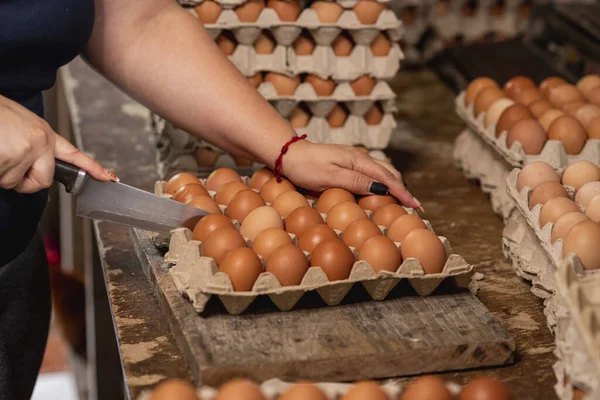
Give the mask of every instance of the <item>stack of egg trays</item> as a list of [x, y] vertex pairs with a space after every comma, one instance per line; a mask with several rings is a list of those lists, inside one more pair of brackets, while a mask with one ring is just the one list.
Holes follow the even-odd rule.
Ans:
[[[261, 391], [267, 400], [274, 400], [280, 397], [293, 383], [289, 383], [278, 379], [271, 379], [263, 382], [260, 386]], [[315, 382], [315, 385], [320, 388], [329, 400], [335, 400], [341, 398], [353, 385], [348, 383], [324, 382]], [[389, 400], [399, 400], [405, 388], [402, 384], [392, 381], [380, 384], [381, 389], [386, 393]], [[215, 399], [217, 393], [217, 389], [205, 386], [197, 389], [197, 395], [200, 400], [211, 400]], [[461, 386], [452, 382], [446, 382], [446, 386], [453, 396], [458, 396], [461, 390]], [[150, 391], [141, 394], [138, 400], [150, 400]]]
[[[577, 369], [575, 375], [566, 371], [572, 382], [572, 376], [584, 377], [580, 381], [575, 383], [583, 387], [587, 395], [585, 399], [596, 399], [600, 397], [600, 273], [596, 271], [585, 271], [577, 258], [571, 255], [559, 264], [557, 274], [558, 291], [565, 301], [568, 309], [568, 314], [559, 322], [561, 338], [557, 338], [557, 351], [571, 359], [570, 365]], [[569, 398], [567, 393], [560, 398]]]
[[[573, 323], [568, 304], [560, 290], [558, 270], [562, 264], [567, 263], [580, 265], [577, 257], [572, 254], [563, 259], [562, 254], [563, 240], [559, 239], [552, 245], [551, 240], [552, 223], [539, 227], [540, 204], [529, 210], [528, 201], [532, 188], [526, 187], [517, 192], [517, 179], [521, 169], [514, 169], [508, 176], [506, 186], [509, 194], [516, 204], [516, 210], [507, 221], [503, 233], [503, 248], [505, 256], [510, 259], [513, 267], [519, 276], [532, 282], [532, 292], [544, 300], [544, 311], [548, 326], [555, 336], [556, 347], [555, 352], [558, 360], [553, 367], [558, 382], [554, 389], [562, 400], [572, 399], [572, 385], [580, 386], [587, 389], [589, 399], [597, 398], [589, 393], [600, 393], [600, 376], [595, 368], [590, 367], [592, 360], [589, 353], [581, 344], [581, 338], [573, 328]], [[574, 191], [570, 186], [565, 186], [572, 199]]]
[[557, 170], [566, 167], [576, 161], [581, 160], [586, 160], [600, 166], [600, 139], [588, 139], [581, 152], [576, 155], [567, 154], [561, 142], [557, 140], [548, 140], [539, 155], [527, 155], [519, 142], [514, 142], [510, 148], [507, 147], [507, 131], [502, 132], [497, 139], [495, 133], [496, 125], [492, 124], [486, 128], [484, 126], [485, 112], [480, 114], [477, 118], [474, 116], [473, 103], [465, 108], [464, 101], [465, 92], [461, 92], [455, 101], [455, 105], [458, 115], [462, 118], [472, 131], [477, 134], [490, 146], [512, 167], [522, 167], [530, 162], [539, 161], [543, 161], [547, 163]]
[[[191, 239], [191, 231], [187, 228], [173, 229], [169, 242], [169, 250], [165, 256], [165, 262], [172, 264], [170, 272], [179, 291], [190, 300], [197, 312], [201, 313], [212, 296], [218, 296], [229, 314], [240, 314], [260, 295], [267, 295], [279, 310], [286, 311], [291, 310], [306, 292], [316, 290], [326, 304], [332, 306], [340, 303], [355, 283], [360, 282], [374, 300], [383, 300], [400, 281], [406, 279], [419, 295], [425, 296], [430, 294], [447, 278], [453, 280], [458, 287], [468, 288], [473, 272], [473, 266], [468, 264], [462, 257], [453, 253], [446, 237], [439, 237], [443, 244], [448, 258], [442, 272], [438, 274], [425, 274], [422, 267], [417, 259], [410, 258], [404, 261], [396, 272], [383, 271], [377, 274], [366, 261], [356, 261], [348, 279], [330, 282], [320, 267], [310, 267], [299, 286], [282, 287], [274, 275], [267, 272], [261, 273], [251, 292], [234, 292], [229, 276], [218, 271], [218, 267], [212, 258], [202, 257], [202, 243]], [[158, 181], [155, 186], [155, 193], [164, 197], [165, 181]], [[165, 242], [163, 237], [155, 237], [155, 244], [160, 245]], [[428, 229], [434, 232], [428, 221], [424, 221]], [[227, 208], [222, 206], [223, 213], [227, 216]], [[357, 250], [350, 247], [356, 258]], [[245, 183], [249, 181], [249, 177], [243, 177]], [[415, 214], [414, 210], [406, 209], [410, 213]], [[234, 224], [239, 228], [239, 223], [234, 220]], [[373, 214], [367, 211], [370, 219]], [[386, 228], [380, 227], [384, 234]], [[248, 246], [252, 243], [246, 238]], [[295, 242], [296, 236], [290, 235]], [[325, 221], [327, 216], [322, 214]]]

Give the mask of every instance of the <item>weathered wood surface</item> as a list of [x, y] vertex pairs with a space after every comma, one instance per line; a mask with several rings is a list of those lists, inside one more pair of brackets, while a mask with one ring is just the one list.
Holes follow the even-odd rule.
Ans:
[[348, 381], [369, 378], [385, 378], [427, 372], [445, 371], [506, 364], [513, 361], [514, 341], [477, 298], [467, 290], [449, 290], [447, 295], [441, 287], [433, 296], [425, 297], [417, 296], [408, 285], [399, 285], [384, 302], [371, 301], [360, 285], [355, 285], [341, 306], [328, 307], [315, 295], [302, 300], [292, 311], [281, 312], [266, 298], [258, 298], [243, 315], [228, 315], [216, 297], [200, 317], [176, 289], [162, 255], [155, 247], [146, 231], [134, 230], [137, 249], [145, 274], [154, 283], [155, 292], [164, 312], [168, 314], [175, 335], [197, 382], [212, 385], [218, 385], [230, 378], [241, 375], [259, 381], [277, 377], [290, 380], [309, 379], [320, 381]]

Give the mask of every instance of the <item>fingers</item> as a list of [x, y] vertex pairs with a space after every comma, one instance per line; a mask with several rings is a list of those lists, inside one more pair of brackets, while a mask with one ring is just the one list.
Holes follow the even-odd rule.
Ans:
[[366, 175], [362, 173], [353, 170], [341, 168], [336, 174], [334, 179], [336, 187], [339, 187], [353, 193], [361, 195], [365, 195], [372, 194], [369, 192], [369, 188], [373, 179]]
[[51, 150], [44, 153], [34, 162], [18, 185], [15, 187], [15, 191], [22, 193], [34, 193], [50, 186], [53, 181], [55, 163], [54, 154]]
[[94, 178], [101, 181], [118, 180], [112, 173], [106, 170], [97, 162], [85, 154], [81, 152], [64, 138], [56, 134], [55, 153], [56, 158], [74, 165], [90, 174]]
[[397, 179], [403, 182], [402, 176], [400, 172], [390, 164], [387, 162], [379, 160], [372, 158], [374, 162], [382, 166], [392, 173], [395, 177]]

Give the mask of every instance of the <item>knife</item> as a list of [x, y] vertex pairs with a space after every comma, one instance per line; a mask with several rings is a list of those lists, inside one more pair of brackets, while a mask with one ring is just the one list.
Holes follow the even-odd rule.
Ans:
[[182, 227], [192, 229], [199, 220], [210, 212], [165, 198], [122, 183], [113, 181], [105, 182], [99, 181], [91, 177], [84, 171], [75, 166], [60, 160], [55, 160], [55, 167], [54, 180], [64, 185], [67, 192], [77, 197], [76, 215], [83, 217], [114, 222], [155, 232], [169, 233], [171, 229]]

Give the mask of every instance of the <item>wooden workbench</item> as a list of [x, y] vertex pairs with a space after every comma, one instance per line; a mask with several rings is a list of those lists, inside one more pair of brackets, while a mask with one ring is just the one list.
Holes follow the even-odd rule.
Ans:
[[[555, 360], [553, 338], [546, 327], [541, 300], [529, 292], [530, 286], [515, 275], [503, 256], [501, 246], [502, 222], [492, 211], [488, 200], [475, 183], [467, 181], [454, 167], [452, 156], [453, 139], [462, 130], [462, 125], [453, 112], [453, 95], [429, 72], [405, 72], [392, 83], [399, 95], [400, 117], [407, 119], [393, 139], [388, 154], [402, 171], [411, 191], [422, 201], [428, 219], [439, 234], [448, 237], [455, 251], [477, 266], [477, 271], [483, 274], [478, 297], [517, 340], [517, 363], [509, 367], [445, 374], [446, 378], [461, 383], [474, 376], [495, 374], [509, 384], [519, 399], [555, 399], [553, 387], [555, 381], [551, 367]], [[144, 388], [166, 377], [189, 377], [190, 373], [170, 329], [136, 257], [130, 230], [112, 223], [96, 222], [94, 228], [97, 250], [95, 259], [97, 263], [94, 284], [87, 289], [94, 292], [95, 309], [108, 315], [99, 323], [105, 332], [95, 335], [96, 359], [112, 365], [101, 379], [120, 389], [113, 379], [124, 379], [125, 397], [134, 398]], [[153, 151], [146, 128], [146, 111], [102, 79], [79, 59], [61, 73], [72, 117], [74, 135], [78, 144], [108, 168], [114, 169], [123, 181], [150, 191], [156, 178]], [[112, 321], [116, 330], [106, 329]], [[99, 391], [107, 385], [99, 382]]]

